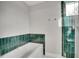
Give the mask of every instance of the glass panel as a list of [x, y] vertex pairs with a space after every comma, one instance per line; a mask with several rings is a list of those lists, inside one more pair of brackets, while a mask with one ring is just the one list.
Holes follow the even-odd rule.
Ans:
[[74, 29], [75, 24], [75, 20], [73, 16], [64, 16], [63, 20], [64, 22], [63, 26], [65, 26], [68, 27], [66, 26], [71, 27], [71, 25]]
[[[63, 27], [64, 31], [63, 33], [64, 35], [64, 48], [63, 46], [64, 50], [63, 53], [65, 57], [73, 57], [75, 56], [75, 50], [74, 49], [75, 45], [74, 42], [75, 44], [74, 38], [75, 40], [75, 30], [71, 27]], [[74, 56], [72, 56], [72, 55], [73, 55]]]
[[63, 33], [62, 37], [63, 35], [62, 47], [63, 45], [62, 50], [62, 55], [68, 58], [74, 58], [75, 56], [75, 20], [77, 19], [74, 19], [74, 16], [78, 15], [78, 2], [63, 2], [62, 6], [63, 4], [62, 11], [62, 18], [63, 20], [62, 23], [63, 21], [62, 26], [63, 24], [62, 31], [62, 35]]

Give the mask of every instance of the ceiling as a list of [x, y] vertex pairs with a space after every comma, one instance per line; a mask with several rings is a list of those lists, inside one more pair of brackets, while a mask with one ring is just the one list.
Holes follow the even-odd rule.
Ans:
[[31, 6], [39, 4], [45, 2], [43, 1], [23, 1], [29, 6]]

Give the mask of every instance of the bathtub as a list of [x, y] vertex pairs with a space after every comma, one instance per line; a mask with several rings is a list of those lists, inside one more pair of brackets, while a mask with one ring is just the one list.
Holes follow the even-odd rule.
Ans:
[[[5, 54], [2, 56], [0, 57], [3, 58], [34, 58], [38, 57], [37, 58], [42, 56], [43, 54], [43, 44], [33, 43], [29, 42], [31, 43], [28, 43], [22, 46], [15, 49], [10, 52]], [[39, 51], [39, 52], [38, 53], [38, 51]], [[36, 56], [36, 55], [37, 55], [38, 56]]]

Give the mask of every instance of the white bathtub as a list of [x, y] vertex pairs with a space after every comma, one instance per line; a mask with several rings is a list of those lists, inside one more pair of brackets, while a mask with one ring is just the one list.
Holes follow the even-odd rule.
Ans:
[[[33, 58], [37, 57], [41, 57], [42, 54], [43, 56], [43, 45], [42, 44], [34, 43], [28, 43], [22, 46], [17, 48], [10, 52], [5, 54], [6, 55], [1, 56], [1, 58], [32, 58], [35, 57]], [[37, 52], [39, 49], [39, 53]], [[35, 55], [38, 54], [37, 56]]]

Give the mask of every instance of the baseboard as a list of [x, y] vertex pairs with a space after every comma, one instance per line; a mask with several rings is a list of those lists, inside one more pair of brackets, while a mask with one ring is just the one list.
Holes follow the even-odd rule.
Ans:
[[54, 54], [52, 53], [46, 52], [46, 56], [48, 56], [52, 58], [64, 58], [64, 57], [58, 54]]

